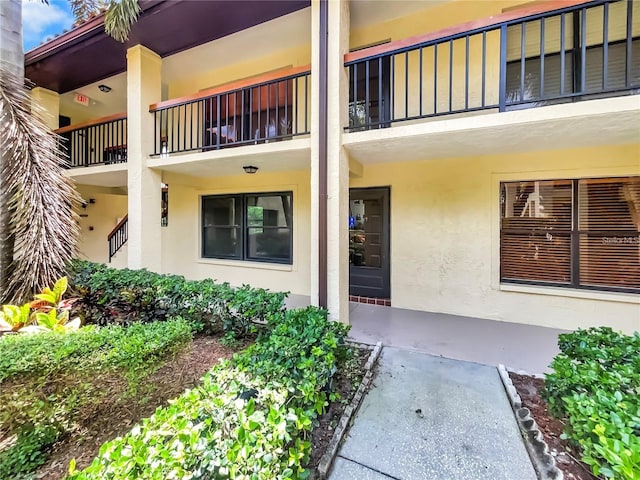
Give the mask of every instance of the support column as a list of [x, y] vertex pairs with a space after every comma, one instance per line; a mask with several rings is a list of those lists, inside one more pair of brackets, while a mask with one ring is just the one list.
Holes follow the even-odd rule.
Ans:
[[[348, 78], [344, 63], [344, 54], [348, 52], [350, 19], [348, 1], [312, 0], [312, 156], [311, 160], [312, 218], [312, 257], [318, 261], [311, 265], [312, 303], [322, 305], [322, 276], [323, 268], [321, 215], [322, 203], [326, 201], [327, 222], [326, 235], [326, 306], [332, 319], [348, 323], [349, 310], [348, 295], [349, 289], [348, 232], [349, 165], [347, 153], [342, 145], [342, 133], [348, 117]], [[326, 97], [321, 79], [323, 63], [322, 54], [323, 7], [327, 9], [326, 22], [328, 34], [326, 45]], [[324, 156], [326, 156], [326, 195], [323, 195], [322, 175]], [[322, 123], [326, 120], [326, 149], [324, 143]], [[326, 105], [326, 118], [321, 115], [324, 101]]]
[[152, 271], [161, 272], [161, 232], [161, 173], [146, 167], [147, 160], [153, 151], [153, 116], [149, 111], [149, 105], [161, 101], [161, 58], [154, 52], [139, 44], [127, 50], [127, 116], [128, 208], [128, 267], [132, 269], [145, 268]]
[[58, 93], [41, 87], [36, 87], [31, 90], [32, 107], [32, 111], [40, 117], [50, 130], [56, 130], [59, 126], [59, 122], [60, 102]]

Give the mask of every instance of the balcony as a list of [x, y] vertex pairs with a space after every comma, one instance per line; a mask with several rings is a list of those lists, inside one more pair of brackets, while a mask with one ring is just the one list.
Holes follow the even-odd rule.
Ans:
[[127, 117], [125, 112], [115, 115], [57, 129], [55, 132], [62, 137], [62, 147], [68, 158], [68, 167], [72, 168], [127, 163]]
[[[344, 55], [349, 74], [349, 123], [345, 127], [345, 145], [355, 159], [362, 161], [385, 161], [379, 156], [388, 154], [390, 149], [418, 158], [477, 154], [480, 147], [489, 149], [487, 153], [510, 151], [524, 141], [529, 149], [537, 149], [547, 141], [550, 148], [569, 146], [576, 142], [593, 141], [593, 135], [607, 142], [627, 143], [638, 135], [631, 126], [639, 121], [638, 102], [614, 98], [640, 93], [640, 17], [637, 0], [619, 1], [602, 0], [589, 2], [570, 2], [571, 6], [546, 12], [546, 2], [427, 34], [368, 48]], [[551, 128], [536, 130], [544, 124]], [[550, 107], [535, 111], [533, 107]]]
[[58, 129], [54, 131], [61, 137], [61, 147], [68, 160], [66, 165], [68, 174], [79, 184], [104, 186], [109, 187], [121, 187], [127, 185], [127, 117], [126, 112]]
[[154, 116], [154, 157], [165, 157], [174, 154], [215, 150], [285, 141], [310, 134], [310, 102], [311, 86], [309, 65], [277, 71], [203, 91], [190, 96], [167, 101], [150, 106], [150, 111]]

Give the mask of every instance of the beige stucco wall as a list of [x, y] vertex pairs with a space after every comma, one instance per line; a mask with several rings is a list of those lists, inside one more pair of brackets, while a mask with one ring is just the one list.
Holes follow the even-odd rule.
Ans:
[[[92, 204], [87, 203], [87, 209], [80, 209], [79, 213], [87, 216], [78, 218], [81, 230], [78, 247], [79, 257], [96, 262], [109, 263], [107, 237], [118, 221], [127, 214], [127, 195], [98, 193], [97, 189], [87, 186], [79, 186], [78, 189], [83, 199], [88, 202], [92, 198], [96, 202]], [[126, 257], [122, 264], [112, 262], [112, 266], [126, 267]], [[118, 254], [118, 261], [127, 256]]]
[[[352, 28], [350, 34], [350, 45], [352, 49], [388, 40], [394, 41], [418, 35], [474, 20], [484, 18], [501, 13], [503, 8], [509, 8], [522, 4], [528, 3], [527, 1], [501, 0], [456, 0], [430, 6], [429, 2], [424, 2], [425, 8], [410, 15], [391, 19], [387, 21], [368, 25], [358, 28]], [[392, 11], [389, 16], [394, 16]]]
[[604, 324], [629, 332], [640, 329], [640, 302], [639, 295], [589, 292], [555, 288], [499, 285], [499, 181], [593, 176], [640, 175], [640, 145], [620, 146], [434, 160], [420, 162], [365, 165], [362, 178], [351, 178], [351, 187], [391, 186], [391, 294], [393, 306], [403, 308], [455, 314], [568, 329]]
[[294, 67], [310, 64], [311, 58], [311, 44], [305, 44], [279, 51], [250, 61], [242, 61], [242, 56], [238, 55], [238, 62], [221, 68], [215, 68], [215, 62], [211, 62], [212, 69], [207, 72], [176, 81], [168, 84], [168, 99], [194, 94], [204, 89], [215, 87], [224, 84], [286, 67]]
[[[237, 286], [248, 283], [254, 286], [308, 296], [310, 292], [309, 282], [310, 276], [309, 264], [310, 248], [309, 236], [310, 228], [310, 179], [308, 171], [288, 171], [268, 174], [259, 171], [255, 174], [202, 179], [164, 172], [162, 181], [169, 185], [169, 199], [168, 226], [162, 228], [162, 264], [164, 273], [180, 274], [190, 279], [210, 278]], [[277, 191], [293, 191], [293, 264], [287, 265], [229, 260], [201, 259], [201, 236], [200, 197], [204, 195], [254, 193]]]

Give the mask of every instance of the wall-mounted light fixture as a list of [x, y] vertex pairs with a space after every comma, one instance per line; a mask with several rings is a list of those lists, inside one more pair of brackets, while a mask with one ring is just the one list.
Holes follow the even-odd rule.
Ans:
[[254, 174], [258, 171], [258, 167], [254, 166], [246, 165], [248, 166], [243, 166], [245, 173], [250, 174]]
[[106, 85], [102, 84], [101, 83], [98, 87], [101, 92], [105, 93], [109, 93], [112, 89], [112, 88]]

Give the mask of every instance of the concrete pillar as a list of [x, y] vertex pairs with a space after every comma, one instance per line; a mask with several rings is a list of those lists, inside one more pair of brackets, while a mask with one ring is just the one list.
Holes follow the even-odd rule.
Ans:
[[[327, 307], [332, 319], [348, 323], [349, 319], [348, 221], [349, 175], [349, 165], [348, 156], [342, 145], [342, 133], [348, 118], [348, 95], [349, 91], [347, 71], [344, 67], [344, 55], [349, 49], [349, 31], [350, 25], [349, 2], [328, 0], [328, 58], [327, 87], [328, 91], [327, 160], [328, 164], [327, 203], [328, 226], [327, 232]], [[320, 99], [319, 84], [319, 31], [320, 1], [312, 0], [312, 100], [313, 104], [311, 176], [312, 188], [312, 225], [317, 224], [319, 197], [318, 184], [319, 146], [318, 128], [319, 124], [318, 107]], [[318, 232], [317, 225], [312, 230], [312, 271], [312, 302], [317, 303], [318, 271]]]
[[127, 113], [128, 193], [128, 267], [132, 269], [145, 268], [152, 271], [161, 272], [161, 173], [146, 167], [147, 159], [153, 151], [153, 137], [154, 129], [153, 118], [148, 106], [161, 100], [161, 58], [154, 52], [139, 44], [127, 50]]
[[36, 87], [31, 90], [32, 107], [32, 111], [38, 115], [51, 130], [56, 130], [59, 126], [60, 99], [58, 93], [41, 87]]

